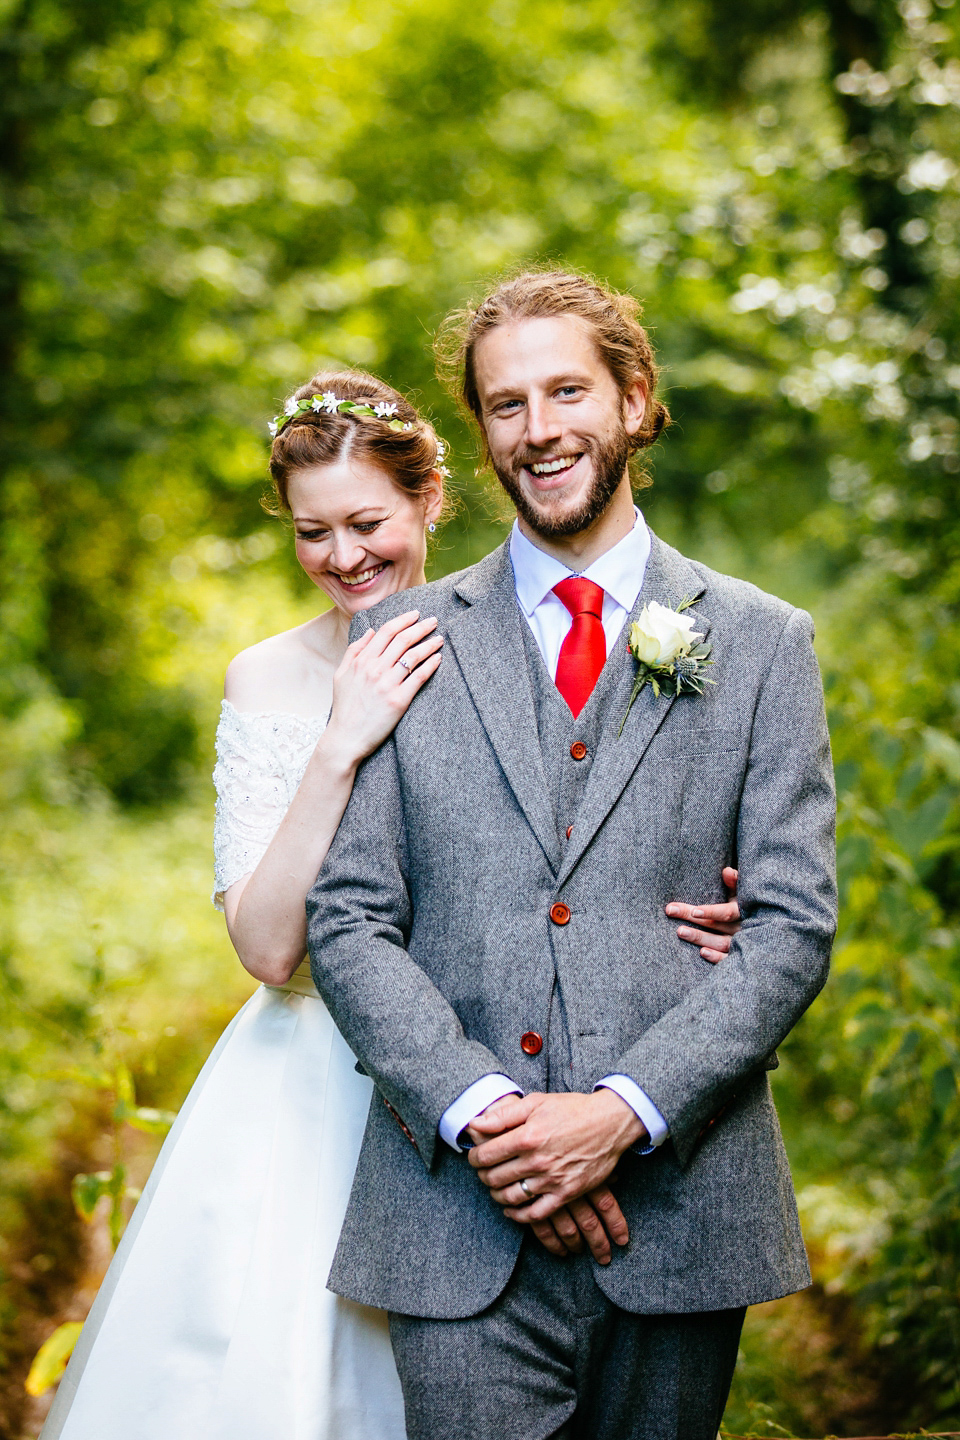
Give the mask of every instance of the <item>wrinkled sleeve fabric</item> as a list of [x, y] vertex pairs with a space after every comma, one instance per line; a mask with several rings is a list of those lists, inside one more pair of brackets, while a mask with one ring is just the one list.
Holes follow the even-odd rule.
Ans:
[[411, 1131], [424, 1165], [433, 1166], [442, 1114], [475, 1082], [505, 1069], [488, 1047], [467, 1038], [456, 1013], [408, 951], [412, 919], [405, 826], [396, 750], [392, 737], [361, 766], [348, 807], [321, 871], [307, 898], [308, 941], [313, 979], [346, 1040], [382, 1094]]
[[663, 1115], [681, 1164], [687, 1163], [704, 1128], [737, 1093], [738, 1086], [760, 1069], [825, 984], [836, 921], [835, 842], [835, 794], [820, 675], [813, 649], [813, 623], [804, 611], [792, 611], [784, 624], [755, 705], [737, 823], [737, 857], [742, 928], [732, 943], [730, 953], [709, 978], [651, 1026], [611, 1069], [630, 1077]]

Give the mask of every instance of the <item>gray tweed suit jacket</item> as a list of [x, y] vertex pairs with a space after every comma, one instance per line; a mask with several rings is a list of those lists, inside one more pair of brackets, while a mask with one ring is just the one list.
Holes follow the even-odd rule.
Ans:
[[[587, 1092], [608, 1072], [632, 1076], [667, 1119], [671, 1137], [654, 1155], [625, 1154], [615, 1187], [632, 1239], [595, 1278], [614, 1303], [637, 1314], [712, 1310], [770, 1300], [810, 1283], [790, 1177], [768, 1081], [775, 1049], [824, 984], [835, 923], [834, 792], [820, 680], [808, 614], [684, 557], [655, 538], [634, 619], [645, 602], [695, 596], [697, 629], [709, 633], [715, 663], [705, 697], [640, 695], [619, 738], [635, 668], [623, 644], [608, 662], [620, 667], [611, 714], [569, 842], [559, 834], [547, 787], [508, 549], [504, 546], [471, 569], [382, 603], [356, 622], [359, 629], [415, 606], [436, 616], [447, 639], [442, 665], [381, 749], [363, 765], [333, 846], [306, 904], [314, 979], [348, 1042], [377, 1086], [329, 1287], [348, 1298], [407, 1314], [447, 1319], [478, 1313], [497, 1298], [513, 1268], [524, 1231], [503, 1216], [466, 1161], [437, 1137], [441, 1114], [472, 1082], [493, 1071], [508, 1073], [525, 1092], [544, 1088], [546, 1054], [524, 1055], [518, 1040], [527, 1029], [545, 1034], [555, 979], [562, 985], [576, 1090]], [[739, 865], [743, 926], [726, 959], [714, 968], [680, 940], [662, 908], [670, 898], [721, 899], [719, 873], [726, 862]], [[552, 925], [549, 910], [560, 899], [572, 912], [568, 925]]]

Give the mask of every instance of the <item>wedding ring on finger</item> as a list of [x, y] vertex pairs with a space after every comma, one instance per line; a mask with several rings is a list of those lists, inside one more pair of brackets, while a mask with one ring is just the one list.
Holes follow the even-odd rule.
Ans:
[[518, 1182], [520, 1187], [527, 1199], [532, 1201], [535, 1197], [533, 1192], [530, 1190], [528, 1182], [526, 1179], [522, 1179]]
[[397, 662], [407, 673], [409, 675], [413, 668], [409, 662], [405, 657], [400, 657]]

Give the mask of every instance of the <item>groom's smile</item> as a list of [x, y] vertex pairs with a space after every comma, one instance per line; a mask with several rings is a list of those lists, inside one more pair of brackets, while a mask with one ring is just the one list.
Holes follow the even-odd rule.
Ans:
[[537, 477], [544, 475], [557, 474], [568, 470], [580, 460], [581, 454], [538, 463], [534, 462], [529, 463], [526, 467]]

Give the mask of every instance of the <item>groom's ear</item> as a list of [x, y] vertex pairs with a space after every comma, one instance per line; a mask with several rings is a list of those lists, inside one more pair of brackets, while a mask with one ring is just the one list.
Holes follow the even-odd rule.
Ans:
[[646, 413], [649, 396], [648, 390], [643, 380], [638, 377], [633, 380], [624, 393], [623, 398], [624, 426], [628, 435], [634, 435], [642, 428]]

